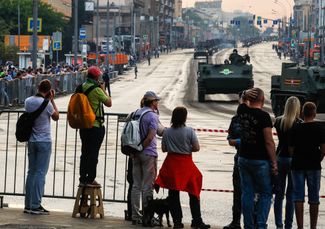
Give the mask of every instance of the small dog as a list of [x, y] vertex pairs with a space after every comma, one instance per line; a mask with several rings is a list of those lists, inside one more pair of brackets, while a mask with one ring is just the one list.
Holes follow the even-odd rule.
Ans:
[[148, 197], [147, 200], [148, 200], [148, 204], [146, 208], [144, 210], [144, 217], [143, 215], [144, 221], [143, 221], [146, 225], [144, 226], [153, 226], [154, 222], [153, 221], [155, 212], [158, 216], [159, 224], [159, 226], [163, 227], [162, 220], [163, 216], [165, 213], [168, 227], [172, 227], [171, 226], [169, 219], [169, 200], [168, 196], [166, 199], [161, 199], [155, 198], [157, 199], [152, 199], [152, 197]]

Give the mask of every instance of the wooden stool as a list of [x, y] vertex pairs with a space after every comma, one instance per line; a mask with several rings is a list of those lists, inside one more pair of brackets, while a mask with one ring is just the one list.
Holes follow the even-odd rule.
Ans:
[[[99, 214], [101, 219], [102, 218], [104, 217], [104, 212], [102, 199], [101, 188], [100, 186], [88, 187], [90, 186], [79, 186], [74, 206], [74, 211], [73, 209], [72, 217], [76, 217], [76, 216], [79, 212], [80, 216], [80, 217], [85, 218], [89, 217], [92, 218], [96, 218], [97, 214]], [[98, 200], [98, 204], [97, 206], [97, 202]]]

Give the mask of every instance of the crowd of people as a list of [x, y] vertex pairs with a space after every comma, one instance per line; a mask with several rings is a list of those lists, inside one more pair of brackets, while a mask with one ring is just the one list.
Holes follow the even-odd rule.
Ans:
[[[313, 102], [306, 102], [301, 109], [299, 99], [294, 96], [287, 99], [283, 115], [279, 117], [272, 123], [270, 115], [262, 109], [264, 104], [264, 92], [257, 87], [244, 92], [240, 97], [240, 104], [237, 110], [237, 114], [232, 118], [228, 133], [228, 144], [237, 148], [237, 152], [234, 159], [233, 182], [234, 189], [233, 200], [233, 221], [223, 229], [241, 229], [240, 217], [243, 213], [244, 229], [262, 229], [267, 228], [267, 222], [273, 194], [274, 194], [274, 207], [275, 225], [277, 229], [293, 229], [293, 216], [296, 215], [296, 223], [298, 229], [304, 228], [304, 219], [305, 183], [307, 184], [310, 219], [310, 229], [316, 229], [318, 216], [321, 169], [321, 163], [325, 154], [325, 136], [324, 127], [315, 120], [317, 108]], [[279, 142], [277, 148], [273, 139], [272, 130], [275, 126]], [[284, 196], [286, 198], [284, 221], [282, 217]]]

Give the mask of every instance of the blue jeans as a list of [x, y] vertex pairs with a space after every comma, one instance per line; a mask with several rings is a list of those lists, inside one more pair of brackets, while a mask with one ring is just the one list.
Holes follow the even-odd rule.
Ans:
[[[244, 222], [244, 229], [254, 229], [254, 211], [255, 211], [256, 217], [257, 229], [266, 229], [268, 216], [270, 210], [272, 195], [271, 175], [270, 168], [270, 164], [268, 160], [253, 160], [239, 157], [239, 168], [241, 180], [242, 198], [242, 207]], [[254, 208], [254, 199], [255, 193], [259, 195], [256, 205], [256, 211]]]
[[[292, 158], [282, 157], [278, 157], [277, 161], [278, 163], [278, 175], [276, 180], [275, 189], [274, 213], [275, 217], [275, 223], [277, 227], [283, 227], [282, 214], [283, 210], [283, 206], [284, 194], [286, 193], [285, 219], [285, 229], [291, 229], [292, 227], [294, 210], [293, 193], [293, 189], [291, 171], [291, 162]], [[288, 177], [288, 183], [286, 183]]]
[[44, 194], [45, 179], [48, 169], [50, 160], [51, 152], [51, 142], [28, 142], [28, 171], [26, 183], [25, 206], [25, 208], [30, 208], [32, 209], [40, 207], [43, 194]]
[[319, 204], [320, 179], [321, 177], [321, 170], [293, 170], [292, 172], [293, 188], [293, 201], [296, 202], [304, 202], [305, 192], [305, 181], [307, 181], [308, 195], [308, 203], [311, 204]]

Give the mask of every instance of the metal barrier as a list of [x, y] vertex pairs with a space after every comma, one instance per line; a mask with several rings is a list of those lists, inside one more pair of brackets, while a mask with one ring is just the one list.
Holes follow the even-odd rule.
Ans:
[[6, 106], [9, 104], [22, 104], [26, 98], [36, 93], [39, 82], [44, 79], [47, 79], [51, 81], [52, 85], [55, 90], [57, 94], [68, 94], [73, 93], [77, 85], [78, 85], [85, 81], [86, 77], [86, 72], [70, 72], [72, 73], [48, 75], [50, 74], [37, 75], [35, 77], [19, 79], [15, 79], [11, 81], [0, 80], [0, 106]]
[[[70, 199], [75, 198], [76, 193], [79, 182], [79, 167], [81, 151], [81, 142], [79, 136], [78, 131], [69, 127], [66, 118], [66, 112], [60, 112], [60, 118], [57, 122], [51, 121], [52, 135], [52, 154], [48, 173], [46, 179], [45, 191], [44, 196], [55, 198], [66, 198]], [[127, 173], [127, 157], [120, 152], [120, 133], [123, 126], [126, 114], [109, 113], [105, 115], [105, 122], [106, 132], [102, 146], [100, 150], [99, 155], [96, 180], [102, 184], [103, 196], [103, 201], [122, 202], [126, 202], [127, 190], [126, 171]], [[15, 136], [16, 121], [23, 111], [4, 111], [0, 113], [0, 173], [3, 174], [0, 178], [0, 195], [16, 195], [23, 196], [25, 193], [25, 184], [27, 173], [27, 163], [28, 161], [26, 144], [17, 142]]]

